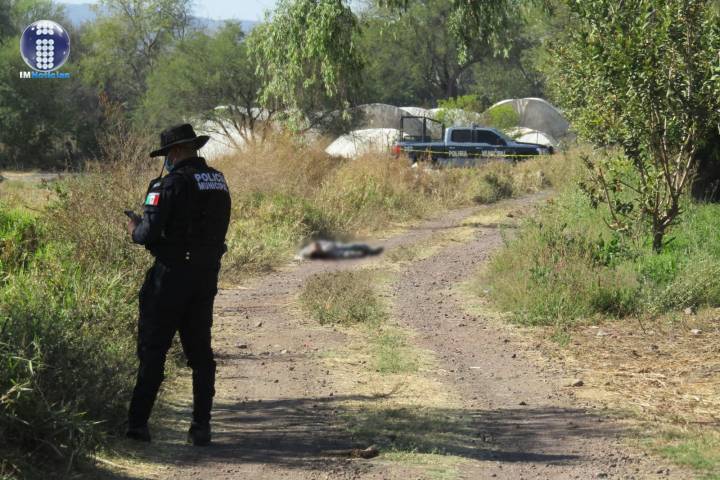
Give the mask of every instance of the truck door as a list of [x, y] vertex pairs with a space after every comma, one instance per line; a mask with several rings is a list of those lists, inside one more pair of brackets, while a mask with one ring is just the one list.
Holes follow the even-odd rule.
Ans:
[[447, 146], [449, 159], [453, 165], [462, 165], [467, 162], [471, 155], [473, 136], [471, 129], [455, 129], [451, 132], [450, 141]]
[[478, 144], [482, 144], [482, 153], [484, 156], [497, 157], [504, 157], [506, 154], [506, 142], [501, 137], [491, 130], [483, 129], [478, 129], [473, 132], [474, 139]]

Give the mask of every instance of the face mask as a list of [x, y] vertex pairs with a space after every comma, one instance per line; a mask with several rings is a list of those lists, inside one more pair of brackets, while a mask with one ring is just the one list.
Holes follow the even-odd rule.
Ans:
[[172, 171], [174, 167], [172, 163], [170, 161], [168, 156], [166, 156], [164, 165], [167, 171], [170, 172]]

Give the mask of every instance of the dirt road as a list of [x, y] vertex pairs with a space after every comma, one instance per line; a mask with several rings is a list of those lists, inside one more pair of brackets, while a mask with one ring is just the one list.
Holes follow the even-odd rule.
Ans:
[[[624, 424], [597, 413], [574, 399], [564, 374], [537, 360], [537, 352], [520, 337], [492, 320], [468, 311], [466, 299], [457, 286], [472, 277], [503, 240], [499, 220], [525, 215], [542, 197], [531, 197], [495, 205], [455, 211], [382, 242], [388, 253], [384, 258], [357, 261], [302, 263], [260, 278], [250, 284], [222, 291], [217, 300], [215, 339], [219, 368], [214, 418], [214, 447], [192, 448], [183, 443], [190, 411], [187, 374], [178, 381], [169, 411], [155, 413], [154, 442], [149, 448], [132, 447], [135, 458], [114, 473], [115, 478], [290, 479], [483, 479], [691, 478], [628, 446]], [[387, 277], [386, 297], [391, 313], [390, 327], [400, 340], [397, 347], [417, 359], [418, 367], [387, 374], [373, 368], [367, 332], [321, 326], [305, 316], [298, 306], [297, 295], [307, 277], [320, 272], [368, 267]], [[347, 449], [373, 444], [380, 446], [381, 456], [369, 460], [348, 458]], [[418, 247], [409, 255], [391, 255], [414, 246]]]

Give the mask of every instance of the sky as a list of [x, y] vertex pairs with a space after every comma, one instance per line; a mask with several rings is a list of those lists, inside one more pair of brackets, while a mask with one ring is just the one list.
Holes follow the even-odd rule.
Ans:
[[[276, 0], [195, 0], [195, 7], [194, 12], [196, 16], [217, 19], [227, 19], [250, 20], [258, 21], [264, 18], [263, 11], [274, 8]], [[61, 3], [97, 3], [97, 0], [57, 0]]]

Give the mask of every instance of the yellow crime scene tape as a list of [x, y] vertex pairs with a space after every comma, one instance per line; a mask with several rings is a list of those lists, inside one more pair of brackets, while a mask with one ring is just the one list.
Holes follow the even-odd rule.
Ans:
[[493, 153], [491, 154], [483, 152], [477, 153], [460, 150], [458, 153], [462, 152], [465, 155], [450, 155], [451, 152], [426, 149], [416, 150], [412, 149], [408, 150], [400, 148], [400, 151], [404, 153], [436, 154], [441, 154], [445, 155], [449, 158], [458, 157], [456, 158], [471, 157], [481, 157], [498, 158], [509, 157], [513, 158], [536, 157], [543, 154], [497, 154]]

